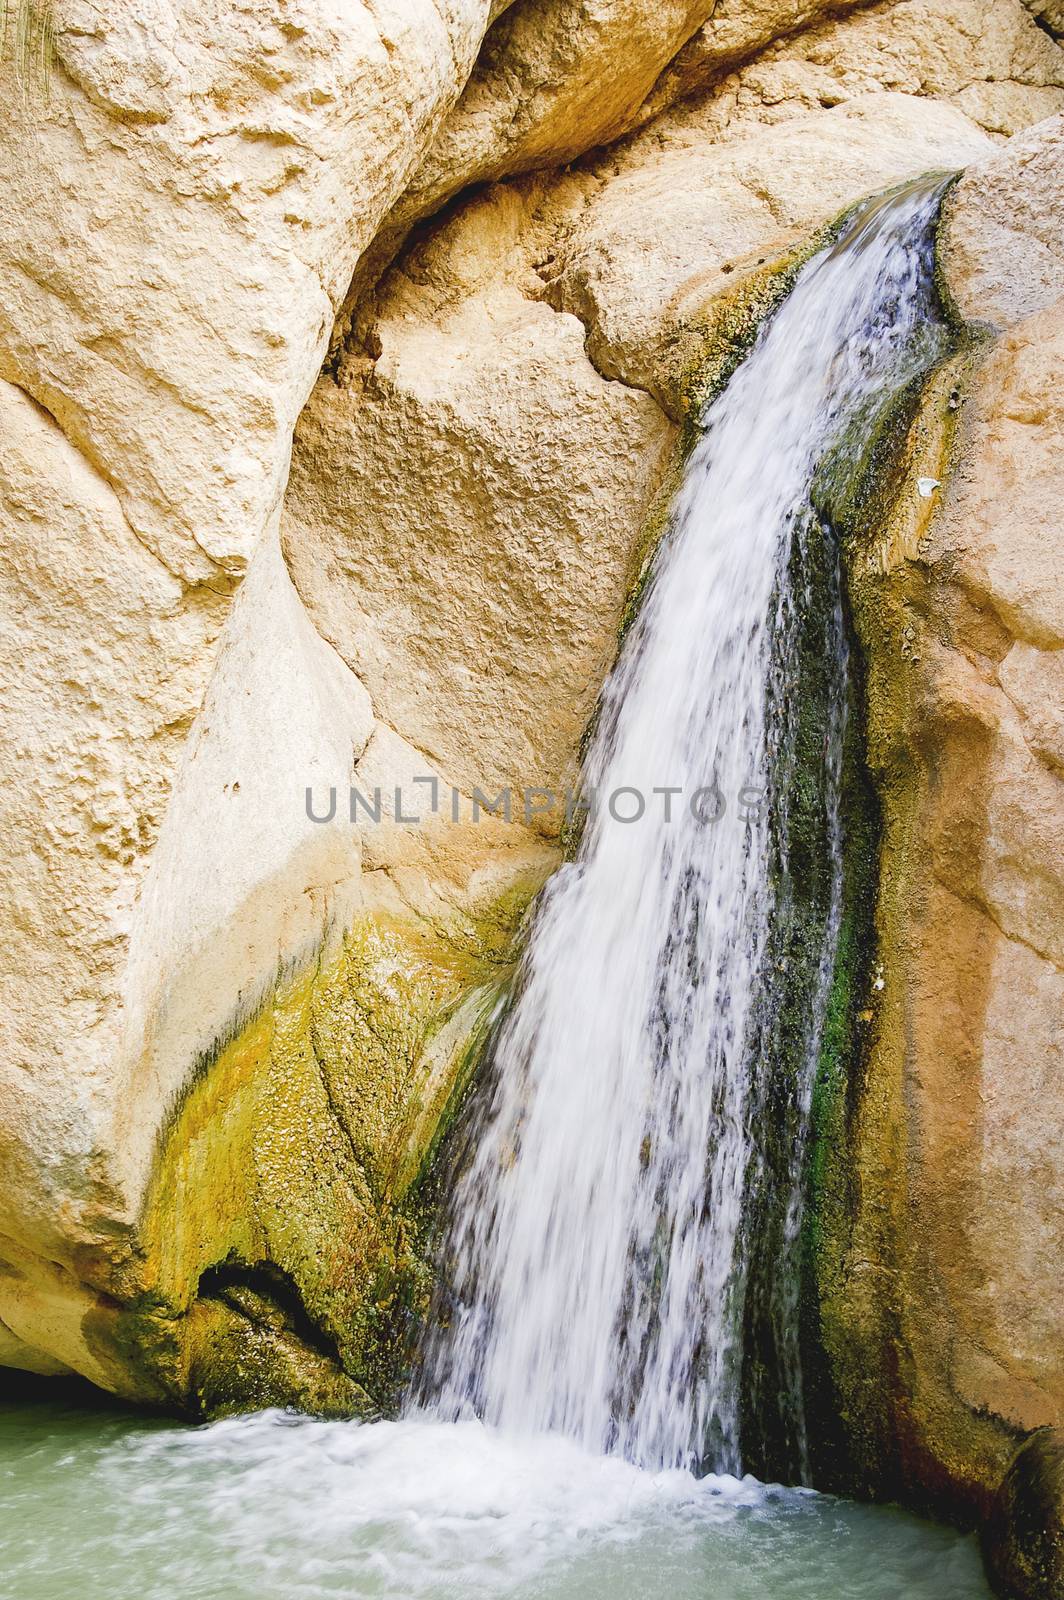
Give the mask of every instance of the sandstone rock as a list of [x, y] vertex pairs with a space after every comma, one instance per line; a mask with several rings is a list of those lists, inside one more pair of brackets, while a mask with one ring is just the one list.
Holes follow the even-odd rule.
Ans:
[[1064, 35], [1064, 4], [1059, 0], [1023, 0], [1038, 23], [1059, 40]]
[[493, 28], [461, 98], [388, 218], [354, 281], [340, 325], [348, 321], [360, 297], [387, 264], [412, 225], [470, 184], [572, 160], [594, 145], [614, 139], [635, 123], [637, 111], [664, 65], [705, 18], [712, 0], [667, 0], [666, 4], [637, 0], [526, 0], [509, 8]]
[[[5, 203], [0, 231], [0, 350], [5, 599], [13, 629], [4, 722], [9, 960], [5, 961], [0, 1327], [6, 1359], [71, 1368], [125, 1392], [157, 1394], [156, 1379], [86, 1329], [148, 1291], [130, 1261], [161, 1130], [198, 1054], [270, 989], [278, 965], [314, 953], [359, 868], [355, 834], [300, 828], [304, 749], [341, 785], [373, 725], [365, 693], [304, 619], [269, 537], [242, 612], [260, 605], [263, 635], [237, 621], [191, 752], [184, 742], [201, 703], [232, 589], [278, 508], [295, 418], [311, 385], [354, 262], [463, 84], [487, 21], [487, 3], [392, 6], [342, 17], [312, 4], [249, 10], [130, 3], [99, 11], [76, 0], [54, 7], [58, 62], [45, 100], [34, 81], [12, 94], [0, 141]], [[294, 722], [279, 731], [294, 766], [286, 799], [270, 787], [279, 775], [269, 712], [284, 709]], [[269, 706], [261, 728], [252, 726], [245, 669]], [[174, 771], [187, 756], [167, 827], [162, 826]], [[263, 659], [292, 677], [267, 689]]]
[[402, 256], [375, 299], [370, 358], [356, 352], [319, 383], [297, 430], [286, 514], [285, 551], [298, 589], [318, 627], [369, 687], [380, 716], [407, 736], [464, 789], [565, 785], [613, 644], [644, 521], [674, 436], [644, 388], [679, 420], [682, 373], [704, 361], [706, 306], [734, 281], [793, 244], [871, 188], [985, 152], [986, 137], [954, 109], [885, 94], [726, 147], [644, 137], [595, 173], [495, 185]]
[[1017, 1452], [1001, 1485], [991, 1518], [982, 1536], [988, 1566], [1000, 1592], [1018, 1600], [1052, 1600], [1064, 1590], [1064, 1430], [1045, 1428], [1033, 1433]]
[[842, 0], [842, 4], [811, 0], [718, 0], [703, 26], [677, 54], [662, 76], [642, 109], [642, 121], [661, 111], [665, 106], [695, 92], [750, 60], [778, 39], [796, 36], [828, 15], [838, 17], [872, 0]]
[[943, 253], [948, 284], [958, 311], [969, 321], [1004, 328], [1064, 298], [1064, 208], [1059, 200], [1064, 183], [1064, 115], [1059, 115], [1013, 138], [999, 153], [972, 165], [948, 201]]
[[188, 592], [136, 538], [111, 487], [71, 445], [50, 416], [14, 385], [0, 385], [0, 560], [3, 564], [5, 743], [3, 886], [8, 907], [1, 1015], [3, 1031], [2, 1123], [3, 1235], [69, 1266], [71, 1210], [105, 1210], [115, 1202], [113, 1185], [101, 1161], [108, 1094], [120, 1048], [127, 937], [146, 859], [159, 834], [172, 770], [202, 695], [203, 668], [224, 616], [225, 600], [205, 587]]
[[505, 270], [522, 271], [515, 242], [529, 223], [519, 193], [500, 190], [472, 206], [388, 277], [374, 334], [380, 354], [369, 364], [352, 359], [338, 377], [321, 380], [297, 429], [284, 546], [297, 587], [318, 628], [369, 687], [380, 717], [407, 737], [466, 792], [541, 787], [558, 791], [574, 780], [576, 750], [616, 644], [616, 631], [637, 558], [640, 531], [672, 442], [672, 429], [650, 397], [599, 377], [585, 355], [582, 324], [524, 295]]
[[404, 196], [403, 210], [425, 215], [468, 183], [568, 161], [595, 145], [615, 139], [630, 126], [635, 113], [666, 63], [713, 8], [709, 0], [667, 0], [666, 4], [648, 5], [646, 0], [599, 0], [574, 7], [566, 0], [542, 0], [512, 7], [493, 29], [466, 88]]
[[1019, 715], [1024, 740], [1036, 756], [1058, 771], [1064, 771], [1064, 650], [1045, 651], [1018, 640], [998, 667], [998, 681]]
[[684, 373], [705, 359], [707, 304], [867, 193], [929, 169], [960, 165], [987, 152], [987, 138], [962, 114], [946, 105], [885, 93], [853, 100], [827, 113], [801, 114], [775, 127], [747, 130], [725, 143], [698, 144], [676, 132], [671, 139], [660, 131], [632, 141], [612, 171], [605, 167], [597, 187], [573, 204], [574, 224], [562, 261], [552, 266], [551, 302], [578, 314], [588, 327], [588, 352], [602, 373], [648, 389], [674, 418], [681, 414]]
[[[40, 1371], [51, 1360], [130, 1396], [212, 1408], [276, 1398], [351, 1409], [350, 1372], [363, 1374], [362, 1405], [381, 1404], [388, 1378], [373, 1369], [388, 1318], [367, 1313], [367, 1284], [417, 1277], [401, 1196], [417, 1176], [451, 1096], [490, 981], [504, 966], [513, 921], [557, 857], [522, 828], [440, 819], [436, 829], [352, 826], [346, 803], [350, 781], [418, 796], [412, 775], [435, 772], [422, 755], [377, 726], [367, 693], [306, 619], [272, 537], [261, 546], [228, 619], [218, 662], [161, 821], [169, 742], [184, 734], [196, 706], [183, 703], [183, 671], [197, 691], [204, 618], [182, 606], [180, 587], [134, 539], [107, 490], [30, 400], [11, 389], [5, 440], [11, 516], [4, 547], [14, 560], [29, 638], [48, 625], [69, 647], [56, 683], [54, 651], [26, 681], [27, 716], [56, 750], [55, 770], [25, 761], [8, 787], [12, 902], [22, 908], [4, 998], [12, 1072], [3, 1083], [5, 1208], [0, 1303], [6, 1358]], [[262, 1292], [263, 1261], [281, 1272], [304, 1316], [335, 1344], [333, 1367], [301, 1364], [290, 1333], [259, 1343], [243, 1390], [228, 1365], [234, 1309], [200, 1281], [222, 1262], [236, 1263]], [[143, 670], [141, 622], [154, 585], [156, 662], [177, 727], [166, 726], [160, 689]], [[331, 824], [310, 821], [304, 791], [341, 793]], [[85, 620], [84, 582], [97, 607], [92, 635], [61, 621], [72, 605]], [[59, 503], [64, 540], [40, 539], [51, 493]], [[106, 782], [117, 740], [113, 717], [123, 717], [121, 781]], [[67, 888], [62, 903], [37, 886], [50, 870]], [[472, 997], [462, 1026], [448, 1034], [458, 1003]], [[56, 1008], [57, 975], [67, 1002]], [[143, 848], [155, 844], [146, 875]]]
[[[1064, 1391], [1059, 1356], [1064, 1336], [1058, 1265], [1064, 1226], [1064, 1171], [1059, 1138], [1064, 988], [1064, 788], [1060, 766], [1059, 685], [1064, 607], [1056, 558], [1058, 509], [1064, 490], [1057, 380], [1064, 334], [1064, 299], [1009, 328], [996, 343], [957, 357], [935, 378], [903, 446], [904, 481], [879, 539], [861, 547], [854, 570], [855, 613], [867, 656], [869, 756], [883, 811], [876, 954], [881, 985], [868, 1016], [874, 1034], [851, 1127], [859, 1200], [850, 1232], [842, 1227], [833, 1283], [822, 1309], [841, 1406], [859, 1460], [886, 1492], [922, 1493], [956, 1514], [986, 1513], [1023, 1434], [1064, 1423]], [[1015, 213], [1023, 220], [1039, 209], [1024, 188], [1042, 196], [1040, 226], [1054, 228], [1061, 190], [1046, 183], [1040, 151], [1056, 161], [1057, 121], [1008, 145], [996, 161], [1013, 173]], [[1031, 1551], [1038, 1549], [1037, 1521], [1057, 1515], [1022, 1473], [1010, 1475], [1008, 1522]], [[953, 240], [976, 237], [966, 208], [983, 206], [987, 189], [976, 168], [947, 219], [951, 281], [964, 285]], [[1039, 254], [1016, 247], [1012, 305], [1037, 300], [1045, 283]], [[914, 488], [920, 474], [944, 480], [930, 510]]]
[[1059, 431], [1064, 423], [1064, 406], [1055, 377], [1064, 351], [1064, 307], [1060, 303], [1008, 331], [991, 353], [980, 373], [978, 395], [965, 416], [969, 466], [959, 478], [948, 502], [956, 519], [950, 524], [959, 579], [974, 605], [992, 610], [1012, 636], [1050, 650], [1064, 646], [1064, 586], [1058, 562], [1060, 471]]
[[73, 442], [114, 488], [136, 535], [186, 582], [221, 582], [241, 572], [283, 487], [292, 428], [318, 369], [336, 309], [357, 258], [466, 79], [487, 20], [487, 0], [455, 0], [441, 9], [423, 0], [392, 0], [382, 8], [339, 13], [312, 0], [254, 8], [129, 0], [101, 11], [83, 0], [62, 0], [53, 8], [58, 62], [47, 97], [13, 94], [0, 138], [0, 170], [6, 201], [0, 247], [0, 374], [47, 407]]
[[775, 121], [875, 92], [897, 92], [950, 101], [991, 133], [1008, 136], [1064, 107], [1064, 54], [1016, 0], [955, 0], [946, 8], [932, 0], [883, 0], [838, 17], [836, 7], [827, 19], [796, 32], [785, 30], [752, 60], [721, 80], [711, 41], [717, 13], [662, 76], [644, 108], [644, 116], [657, 115], [678, 97], [687, 96], [686, 104], [676, 106], [675, 119], [714, 132], [733, 132], [740, 121]]

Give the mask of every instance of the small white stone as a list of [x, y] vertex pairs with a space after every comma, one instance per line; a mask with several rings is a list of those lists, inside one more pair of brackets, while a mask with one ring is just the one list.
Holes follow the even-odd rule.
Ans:
[[934, 491], [942, 486], [939, 480], [928, 477], [920, 477], [917, 481], [917, 486], [920, 496], [924, 498], [930, 498]]

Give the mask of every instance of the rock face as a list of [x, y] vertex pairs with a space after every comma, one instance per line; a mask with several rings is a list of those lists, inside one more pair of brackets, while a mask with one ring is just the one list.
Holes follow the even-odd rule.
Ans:
[[[840, 16], [837, 5], [803, 30], [784, 29], [750, 60], [743, 52], [718, 54], [723, 34], [760, 9], [737, 1], [717, 8], [701, 32], [678, 54], [644, 105], [644, 115], [655, 115], [665, 103], [685, 101], [699, 115], [707, 84], [712, 86], [713, 117], [726, 128], [748, 119], [764, 123], [788, 118], [798, 111], [829, 107], [867, 93], [896, 92], [948, 101], [995, 135], [1010, 135], [1062, 108], [1059, 50], [1015, 0], [953, 0], [945, 7], [932, 0], [886, 0]], [[792, 3], [790, 14], [811, 8]]]
[[102, 14], [80, 0], [61, 0], [53, 7], [57, 58], [46, 97], [13, 95], [0, 149], [6, 206], [0, 253], [0, 374], [50, 410], [73, 443], [113, 486], [134, 534], [188, 585], [239, 576], [283, 487], [292, 428], [318, 370], [334, 314], [360, 253], [467, 78], [487, 21], [487, 0], [458, 0], [438, 10], [426, 0], [403, 0], [343, 17], [314, 1], [254, 8], [128, 1]]
[[[352, 345], [321, 379], [297, 427], [286, 510], [285, 551], [295, 584], [318, 628], [369, 688], [378, 711], [465, 788], [563, 788], [574, 779], [573, 757], [613, 652], [625, 597], [638, 570], [643, 529], [690, 397], [684, 388], [748, 334], [729, 286], [738, 275], [744, 305], [761, 266], [772, 272], [816, 227], [868, 191], [937, 163], [960, 164], [987, 151], [985, 135], [953, 108], [882, 94], [733, 141], [698, 146], [663, 123], [589, 171], [496, 184], [408, 250], [379, 286], [364, 343]], [[829, 174], [817, 185], [795, 176], [814, 167]]]
[[1059, 0], [1023, 0], [1039, 24], [1052, 36], [1058, 39], [1064, 36], [1064, 9]]
[[[329, 829], [305, 818], [303, 788], [322, 778], [343, 787], [376, 728], [366, 692], [305, 620], [278, 553], [277, 526], [294, 422], [315, 378], [354, 265], [465, 83], [488, 21], [487, 2], [438, 8], [404, 3], [345, 15], [310, 4], [247, 9], [120, 5], [103, 18], [80, 4], [54, 6], [56, 53], [46, 98], [34, 80], [12, 90], [0, 142], [6, 212], [0, 230], [0, 375], [3, 379], [3, 543], [15, 694], [5, 702], [5, 883], [13, 908], [5, 963], [0, 1330], [4, 1359], [47, 1371], [70, 1367], [119, 1392], [183, 1399], [189, 1393], [189, 1355], [170, 1334], [197, 1297], [196, 1274], [170, 1293], [146, 1244], [152, 1175], [196, 1069], [249, 1017], [272, 1014], [276, 974], [331, 956], [362, 905], [358, 832], [341, 819]], [[222, 1225], [193, 1196], [164, 1237], [199, 1229], [208, 1267], [231, 1251]], [[463, 937], [477, 959], [468, 921], [507, 893], [509, 844], [463, 900]], [[234, 1204], [255, 1213], [254, 1183], [246, 1173]], [[249, 565], [253, 573], [226, 627], [233, 589]], [[122, 1328], [147, 1305], [151, 1324]], [[273, 1242], [264, 1255], [292, 1276]]]
[[1034, 1432], [1017, 1453], [1005, 1477], [983, 1539], [988, 1568], [1000, 1592], [1023, 1600], [1061, 1593], [1064, 1588], [1064, 1432], [1046, 1428]]
[[1011, 140], [998, 156], [972, 166], [947, 202], [948, 225], [944, 242], [948, 282], [958, 313], [971, 324], [988, 325], [997, 332], [1064, 299], [1064, 210], [1058, 197], [1064, 161], [1064, 124], [1058, 116]]
[[[59, 0], [50, 98], [14, 94], [0, 137], [0, 588], [7, 611], [3, 884], [8, 906], [0, 1074], [0, 1361], [207, 1414], [268, 1401], [367, 1412], [392, 1400], [426, 1284], [418, 1234], [432, 1207], [433, 1157], [506, 983], [523, 908], [560, 856], [564, 791], [697, 413], [833, 217], [864, 194], [931, 168], [968, 168], [950, 203], [944, 270], [962, 316], [1001, 334], [936, 382], [905, 449], [911, 478], [854, 588], [869, 659], [870, 757], [885, 812], [878, 927], [885, 979], [850, 1144], [860, 1201], [840, 1214], [821, 1338], [861, 1486], [934, 1498], [962, 1512], [989, 1505], [1023, 1432], [1060, 1421], [1059, 1158], [1040, 1139], [1059, 1040], [1063, 612], [1053, 544], [1061, 418], [1050, 375], [1061, 353], [1060, 123], [1064, 53], [1020, 0], [908, 0], [868, 5], [619, 0], [447, 0], [332, 9], [304, 0], [240, 9], [121, 0], [107, 11]], [[912, 498], [911, 475], [926, 466], [951, 484], [940, 510]]]
[[[822, 1257], [821, 1330], [858, 1479], [877, 1491], [914, 1496], [960, 1516], [996, 1515], [1000, 1573], [1025, 1571], [1004, 1592], [1049, 1597], [1055, 1584], [1030, 1575], [1050, 1567], [1018, 1466], [1000, 1483], [1024, 1434], [1064, 1422], [1064, 1308], [1058, 1287], [1064, 1187], [1060, 1145], [1064, 996], [1064, 771], [1060, 719], [1064, 603], [1057, 556], [1064, 473], [1059, 444], [1064, 417], [1056, 374], [1064, 353], [1064, 304], [1052, 276], [1062, 212], [1062, 118], [1055, 118], [970, 169], [946, 208], [943, 254], [951, 297], [975, 323], [1005, 328], [996, 340], [969, 342], [937, 376], [899, 447], [905, 475], [875, 538], [859, 540], [853, 574], [855, 616], [867, 657], [868, 756], [882, 811], [872, 1008], [865, 1015], [862, 1068], [832, 1136], [847, 1138], [848, 1199], [822, 1219], [831, 1244]], [[1047, 1475], [1038, 1492], [1060, 1527], [1059, 1476]], [[996, 256], [974, 244], [995, 228], [1010, 244]], [[917, 478], [943, 479], [942, 495], [921, 498]]]
[[986, 141], [968, 118], [948, 105], [889, 93], [857, 96], [816, 114], [800, 110], [768, 126], [740, 121], [728, 139], [695, 139], [694, 110], [686, 107], [683, 118], [664, 118], [614, 157], [608, 170], [594, 169], [597, 181], [567, 195], [565, 251], [555, 251], [547, 269], [552, 303], [575, 312], [586, 324], [588, 353], [603, 374], [647, 389], [675, 420], [685, 415], [685, 379], [712, 357], [716, 323], [706, 309], [725, 305], [730, 284], [747, 279], [811, 237], [811, 231], [859, 197], [922, 170], [965, 165], [986, 151]]
[[389, 277], [375, 326], [376, 360], [351, 358], [317, 387], [299, 426], [286, 509], [285, 550], [296, 585], [316, 624], [368, 687], [379, 714], [468, 792], [560, 788], [575, 780], [574, 755], [614, 649], [621, 605], [634, 573], [635, 541], [662, 472], [674, 431], [648, 394], [603, 380], [585, 356], [582, 324], [527, 296], [505, 268], [529, 222], [520, 193], [498, 190]]

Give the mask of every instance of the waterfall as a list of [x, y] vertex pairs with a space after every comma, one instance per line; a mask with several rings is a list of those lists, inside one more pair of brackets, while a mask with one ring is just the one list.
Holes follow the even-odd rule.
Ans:
[[[594, 1451], [618, 1453], [643, 1466], [742, 1469], [744, 1329], [758, 1325], [787, 1447], [801, 1476], [803, 1445], [796, 1311], [804, 1164], [812, 1089], [842, 907], [843, 843], [839, 790], [846, 717], [846, 637], [833, 532], [812, 510], [814, 478], [830, 458], [857, 458], [882, 405], [927, 367], [938, 347], [932, 282], [933, 226], [943, 182], [925, 179], [859, 207], [837, 239], [813, 258], [708, 412], [643, 601], [606, 688], [584, 775], [593, 804], [576, 858], [554, 874], [538, 906], [515, 998], [493, 1044], [470, 1157], [456, 1182], [449, 1236], [450, 1316], [428, 1339], [417, 1403], [448, 1419], [473, 1413], [508, 1429], [561, 1432]], [[817, 847], [796, 840], [795, 818], [812, 746]], [[822, 692], [805, 701], [801, 655], [822, 656]], [[784, 1060], [781, 1007], [799, 1041]], [[806, 624], [815, 590], [817, 620], [812, 641]], [[796, 982], [788, 951], [804, 959]]]

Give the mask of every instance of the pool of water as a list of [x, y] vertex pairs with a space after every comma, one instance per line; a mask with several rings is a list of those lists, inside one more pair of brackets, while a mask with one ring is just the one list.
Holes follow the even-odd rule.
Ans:
[[0, 1403], [0, 1596], [13, 1600], [303, 1600], [378, 1597], [400, 1600], [650, 1600], [984, 1600], [989, 1595], [973, 1540], [889, 1509], [863, 1507], [821, 1495], [724, 1477], [697, 1480], [681, 1472], [647, 1473], [618, 1460], [591, 1456], [559, 1437], [517, 1438], [474, 1423], [386, 1422], [368, 1425], [305, 1420], [274, 1411], [197, 1427], [50, 1400], [30, 1403]]

